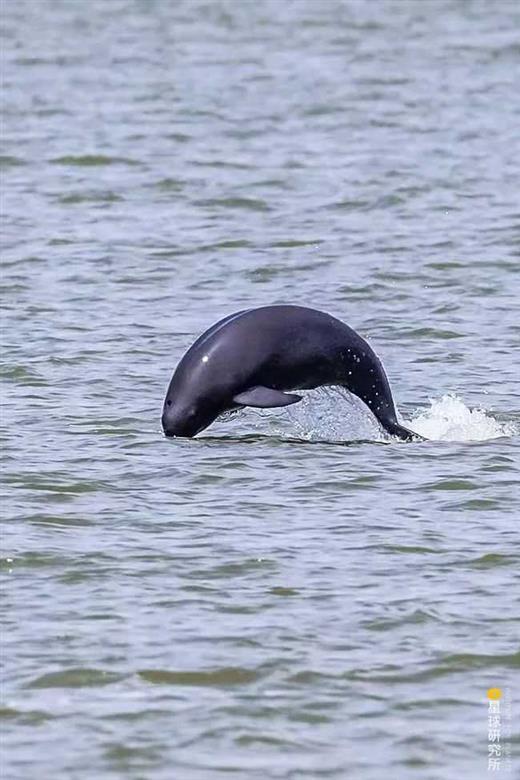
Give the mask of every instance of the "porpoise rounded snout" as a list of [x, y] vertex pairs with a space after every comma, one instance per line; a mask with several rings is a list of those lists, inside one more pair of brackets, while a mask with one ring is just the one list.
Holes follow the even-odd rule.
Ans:
[[190, 425], [190, 421], [185, 419], [183, 420], [164, 412], [161, 421], [163, 430], [166, 437], [181, 437], [192, 438], [199, 430], [193, 422]]
[[190, 438], [194, 437], [197, 433], [198, 429], [194, 428], [194, 429], [184, 426], [177, 424], [171, 425], [164, 421], [162, 425], [165, 436], [169, 438], [177, 437]]
[[198, 414], [192, 409], [181, 409], [165, 403], [161, 420], [162, 426], [164, 433], [167, 437], [178, 437], [191, 438], [195, 436], [207, 426], [207, 422], [202, 415]]

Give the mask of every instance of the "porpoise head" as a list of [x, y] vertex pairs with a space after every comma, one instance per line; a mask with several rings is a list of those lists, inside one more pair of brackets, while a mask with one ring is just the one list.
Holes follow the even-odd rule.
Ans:
[[164, 403], [161, 422], [166, 437], [193, 437], [210, 425], [223, 410], [210, 401], [211, 399], [191, 397], [187, 398], [181, 393], [176, 393], [169, 390]]
[[224, 389], [219, 387], [213, 376], [207, 371], [204, 359], [195, 361], [184, 358], [175, 371], [167, 391], [163, 407], [162, 418], [162, 426], [166, 437], [193, 437], [210, 425], [217, 417], [229, 407], [227, 395]]

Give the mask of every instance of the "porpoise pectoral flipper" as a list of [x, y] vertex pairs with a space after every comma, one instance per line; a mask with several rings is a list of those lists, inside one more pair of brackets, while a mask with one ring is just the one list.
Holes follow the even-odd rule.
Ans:
[[281, 407], [293, 404], [301, 400], [302, 396], [295, 394], [290, 394], [262, 386], [257, 386], [243, 392], [233, 397], [234, 402], [241, 405], [246, 406], [261, 408]]

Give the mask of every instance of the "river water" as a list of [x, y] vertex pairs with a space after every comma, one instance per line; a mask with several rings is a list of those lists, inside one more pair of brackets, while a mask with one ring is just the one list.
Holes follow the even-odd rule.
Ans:
[[[2, 10], [2, 221], [3, 363], [2, 710], [3, 780], [34, 778], [161, 780], [328, 778], [435, 780], [488, 777], [488, 687], [502, 688], [501, 772], [513, 771], [519, 752], [520, 657], [518, 619], [520, 400], [518, 366], [519, 335], [520, 13], [517, 2], [281, 0], [104, 0], [5, 0]], [[173, 367], [196, 336], [217, 319], [242, 308], [278, 302], [313, 305], [341, 318], [367, 337], [386, 367], [402, 417], [430, 441], [410, 444], [385, 440], [367, 412], [333, 390], [317, 391], [286, 411], [246, 412], [216, 424], [193, 441], [164, 439], [159, 414]]]

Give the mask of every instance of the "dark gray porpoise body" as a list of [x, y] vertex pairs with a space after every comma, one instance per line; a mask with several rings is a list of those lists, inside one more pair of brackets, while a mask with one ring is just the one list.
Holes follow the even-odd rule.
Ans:
[[208, 426], [223, 412], [247, 406], [263, 408], [287, 406], [301, 400], [301, 396], [287, 391], [316, 388], [320, 386], [341, 386], [360, 398], [373, 413], [387, 432], [404, 440], [421, 438], [398, 423], [389, 383], [380, 361], [366, 341], [347, 325], [326, 313], [304, 307], [289, 305], [274, 305], [238, 312], [218, 322], [197, 339], [181, 360], [172, 377], [163, 407], [162, 424], [166, 436], [192, 437]]

